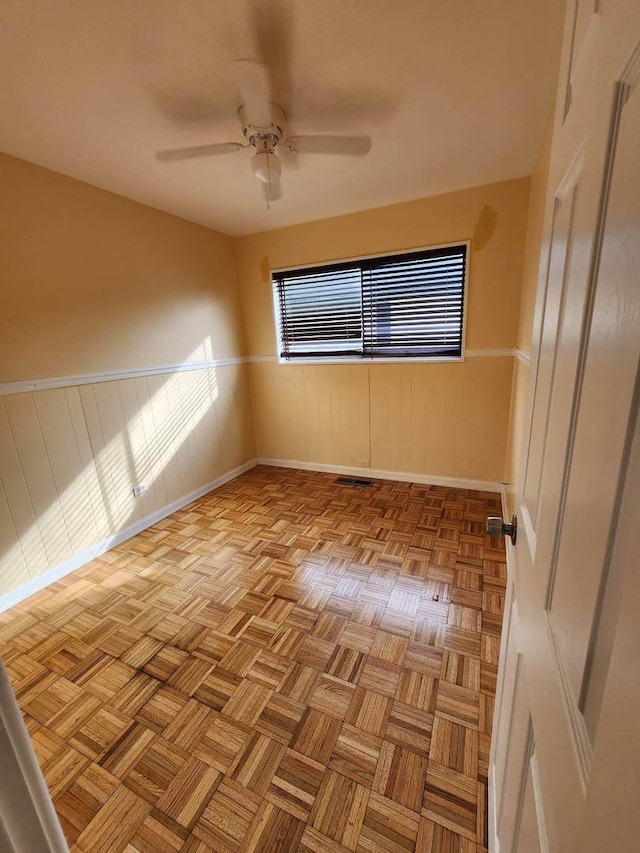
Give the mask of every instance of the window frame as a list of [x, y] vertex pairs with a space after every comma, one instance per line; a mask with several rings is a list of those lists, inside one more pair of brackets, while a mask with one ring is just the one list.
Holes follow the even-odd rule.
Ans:
[[[304, 365], [359, 364], [364, 365], [374, 363], [380, 364], [419, 363], [459, 363], [465, 361], [468, 304], [469, 274], [471, 259], [471, 240], [465, 239], [438, 244], [385, 251], [379, 253], [326, 260], [298, 265], [275, 267], [270, 269], [273, 319], [277, 363], [283, 365]], [[306, 357], [286, 358], [281, 355], [282, 350], [280, 305], [277, 284], [274, 280], [274, 276], [280, 273], [293, 272], [313, 268], [334, 267], [339, 265], [392, 257], [455, 247], [465, 246], [465, 266], [463, 288], [461, 343], [460, 356], [416, 356], [400, 357], [334, 356], [322, 357], [314, 356]]]

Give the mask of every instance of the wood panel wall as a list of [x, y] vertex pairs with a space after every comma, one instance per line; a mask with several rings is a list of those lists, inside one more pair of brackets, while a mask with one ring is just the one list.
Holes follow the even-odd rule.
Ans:
[[[246, 364], [238, 364], [163, 375], [148, 376], [0, 397], [0, 595], [54, 568], [240, 466], [255, 456]], [[133, 485], [145, 481], [149, 491], [137, 498], [132, 495]]]
[[372, 469], [382, 471], [499, 483], [503, 481], [514, 358], [508, 357], [473, 358], [461, 363], [436, 364], [282, 365], [271, 362], [251, 363], [251, 383], [255, 415], [257, 453], [260, 458]]

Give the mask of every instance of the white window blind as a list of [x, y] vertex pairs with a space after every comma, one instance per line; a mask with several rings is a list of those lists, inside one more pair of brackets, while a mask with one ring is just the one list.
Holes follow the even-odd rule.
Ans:
[[278, 333], [281, 359], [359, 358], [424, 358], [459, 357], [462, 353], [464, 296], [467, 246], [460, 245], [397, 255], [274, 273], [273, 279], [278, 310]]

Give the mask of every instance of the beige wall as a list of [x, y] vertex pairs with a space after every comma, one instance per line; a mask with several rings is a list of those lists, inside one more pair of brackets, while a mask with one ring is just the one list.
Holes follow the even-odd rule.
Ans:
[[[530, 179], [525, 178], [240, 238], [236, 249], [246, 333], [250, 356], [272, 358], [251, 364], [251, 383], [258, 455], [263, 458], [347, 466], [360, 466], [382, 471], [495, 482], [504, 480], [514, 358], [508, 353], [490, 356], [485, 351], [513, 349], [517, 342]], [[463, 363], [340, 365], [279, 365], [272, 360], [276, 353], [270, 269], [460, 241], [472, 240], [467, 316], [466, 349], [485, 352], [485, 357], [468, 357]]]
[[[13, 158], [0, 155], [0, 383], [71, 376], [62, 387], [19, 394], [5, 384], [0, 401], [0, 595], [60, 565], [254, 458], [255, 454], [246, 363], [215, 364], [216, 359], [239, 360], [244, 352], [232, 239], [225, 236]], [[209, 362], [208, 366], [185, 372], [168, 369], [159, 374], [125, 376], [128, 370], [181, 365], [186, 362]], [[115, 372], [125, 377], [79, 385], [73, 376]], [[145, 495], [134, 500], [131, 487], [144, 479], [151, 486]]]
[[525, 360], [517, 359], [513, 366], [513, 386], [506, 460], [506, 487], [508, 511], [512, 512], [515, 505], [515, 491], [517, 484], [528, 396], [530, 368], [528, 361], [531, 354], [531, 338], [542, 248], [544, 219], [547, 191], [553, 122], [553, 111], [548, 122], [543, 143], [532, 178], [527, 224], [526, 244], [523, 271], [522, 290], [518, 326], [517, 348], [525, 356]]
[[111, 371], [177, 363], [195, 359], [228, 357], [242, 354], [243, 344], [238, 306], [233, 241], [229, 237], [6, 155], [0, 155], [0, 381]]

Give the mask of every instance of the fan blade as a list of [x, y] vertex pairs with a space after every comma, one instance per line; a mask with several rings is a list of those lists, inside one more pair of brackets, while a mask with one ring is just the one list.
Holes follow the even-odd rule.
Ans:
[[271, 79], [268, 66], [250, 59], [240, 59], [233, 62], [237, 81], [243, 101], [244, 110], [249, 123], [259, 128], [267, 128], [271, 123]]
[[247, 11], [257, 50], [257, 55], [263, 63], [269, 67], [271, 75], [271, 98], [283, 106], [286, 113], [290, 108], [294, 88], [291, 69], [292, 63], [293, 42], [294, 0], [249, 0]]
[[234, 142], [211, 144], [158, 151], [155, 156], [157, 160], [164, 162], [185, 160], [195, 158], [212, 155], [231, 153], [235, 152], [244, 148], [242, 144]]
[[357, 131], [362, 127], [389, 121], [397, 111], [400, 99], [375, 87], [363, 87], [351, 88], [347, 91], [337, 87], [320, 88], [308, 86], [297, 90], [294, 105], [290, 111], [301, 125], [311, 125], [318, 134], [331, 133], [338, 126], [342, 133], [349, 134]]
[[191, 129], [195, 127], [214, 126], [233, 119], [234, 112], [237, 107], [237, 99], [234, 95], [229, 96], [225, 93], [216, 93], [218, 99], [214, 102], [210, 96], [202, 96], [176, 86], [163, 91], [157, 90], [150, 90], [150, 95], [156, 107], [175, 125], [180, 128]]
[[291, 151], [302, 154], [364, 155], [371, 150], [371, 141], [369, 137], [342, 136], [295, 136], [286, 140], [286, 147]]
[[262, 183], [262, 189], [263, 195], [268, 205], [282, 198], [282, 186], [280, 177], [274, 179], [269, 183]]

